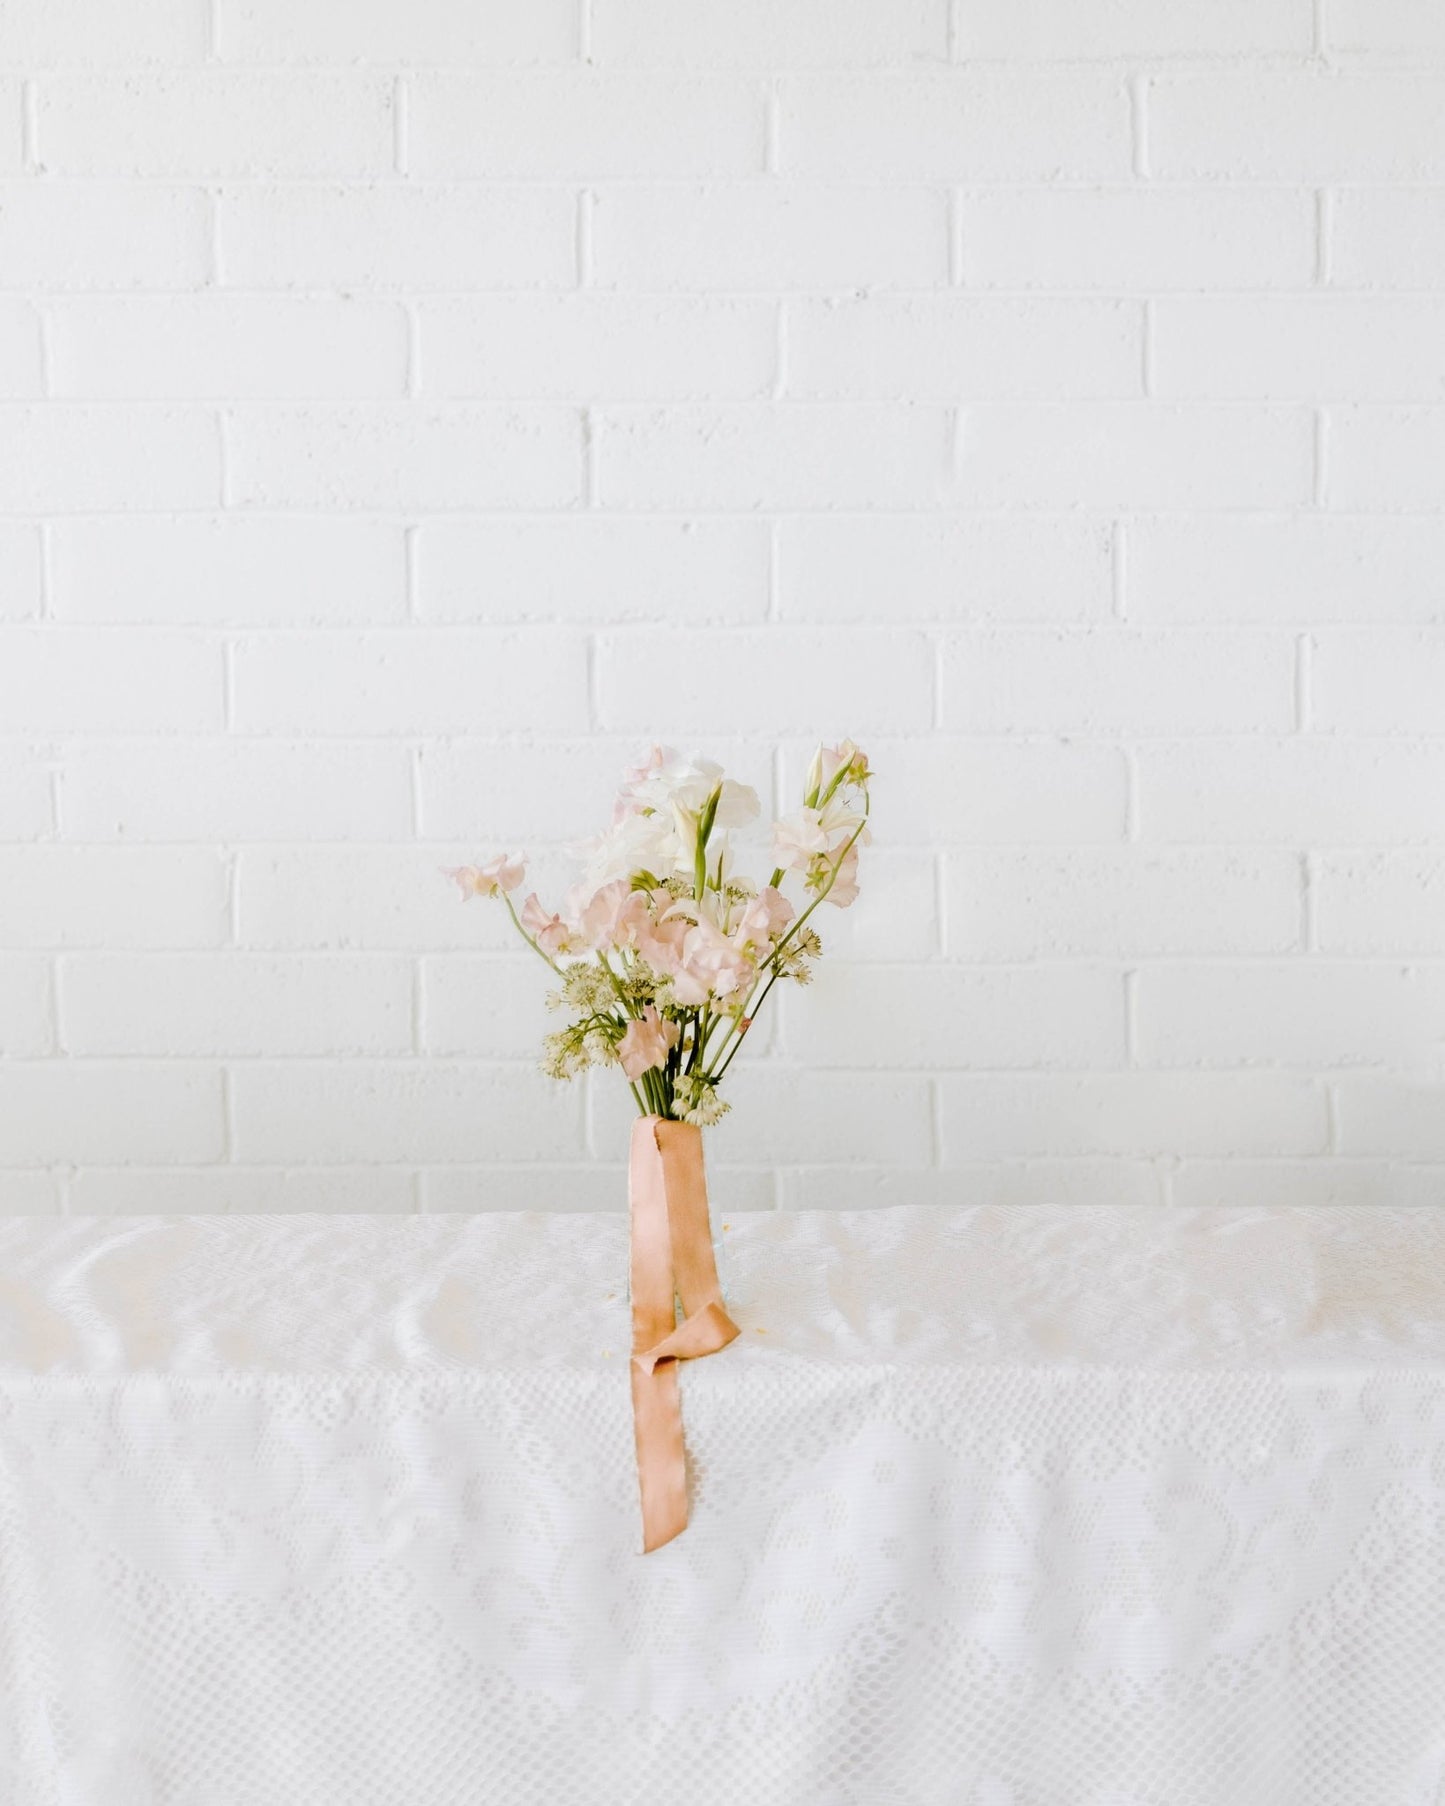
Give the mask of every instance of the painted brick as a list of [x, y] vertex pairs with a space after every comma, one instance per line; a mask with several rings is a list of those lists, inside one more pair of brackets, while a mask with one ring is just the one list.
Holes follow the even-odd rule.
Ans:
[[1429, 180], [1445, 175], [1445, 138], [1438, 126], [1445, 99], [1445, 75], [1287, 69], [1159, 75], [1150, 80], [1146, 101], [1148, 169], [1153, 176], [1166, 179], [1224, 178], [1274, 183], [1291, 182]]
[[1445, 854], [1427, 849], [1403, 848], [1361, 852], [1331, 852], [1319, 856], [1313, 888], [1318, 945], [1327, 952], [1388, 954], [1445, 954]]
[[581, 420], [577, 411], [555, 406], [508, 412], [481, 409], [396, 406], [388, 409], [264, 410], [237, 412], [228, 422], [230, 500], [241, 507], [397, 510], [572, 506], [581, 496]]
[[934, 668], [930, 649], [922, 635], [863, 630], [834, 634], [825, 645], [803, 630], [777, 628], [758, 633], [710, 632], [704, 640], [669, 631], [608, 637], [598, 647], [596, 679], [600, 725], [611, 731], [670, 734], [795, 731], [820, 735], [900, 731], [929, 716]]
[[1445, 188], [1398, 188], [1369, 186], [1343, 189], [1330, 196], [1330, 277], [1333, 284], [1346, 288], [1431, 289], [1445, 288]]
[[202, 0], [115, 0], [100, 9], [84, 0], [7, 0], [3, 16], [3, 62], [25, 68], [72, 64], [106, 64], [127, 67], [149, 63], [187, 63], [201, 60], [207, 49], [206, 12]]
[[224, 942], [228, 929], [228, 877], [225, 856], [209, 847], [126, 848], [111, 846], [70, 846], [53, 843], [0, 850], [0, 890], [5, 898], [5, 942], [12, 948], [211, 948]]
[[1326, 460], [1326, 493], [1330, 506], [1337, 509], [1438, 511], [1445, 503], [1445, 407], [1393, 408], [1358, 406], [1337, 408], [1330, 415]]
[[650, 401], [706, 397], [745, 400], [769, 393], [777, 364], [777, 307], [761, 301], [708, 301], [581, 294], [567, 297], [493, 297], [423, 302], [419, 310], [421, 388], [428, 397], [456, 398]]
[[852, 186], [772, 180], [766, 183], [679, 184], [602, 187], [590, 208], [594, 280], [602, 287], [642, 291], [775, 291], [940, 287], [949, 277], [949, 228], [946, 195], [925, 187]]
[[1312, 497], [1314, 463], [1313, 425], [1306, 411], [1116, 403], [1105, 406], [980, 406], [964, 410], [959, 491], [966, 505], [979, 508], [1078, 507], [1212, 510], [1306, 505]]
[[1445, 622], [1445, 525], [1433, 519], [1314, 515], [1201, 519], [1183, 515], [1134, 521], [1126, 528], [1125, 595], [1129, 618], [1160, 623], [1313, 623]]
[[105, 179], [75, 181], [50, 178], [0, 185], [0, 285], [48, 290], [190, 289], [206, 280], [210, 255], [209, 201], [202, 189]]
[[222, 57], [267, 63], [378, 61], [384, 63], [476, 62], [505, 64], [564, 60], [578, 49], [577, 10], [570, 0], [531, 0], [523, 7], [500, 0], [431, 0], [413, 6], [366, 5], [295, 7], [286, 0], [219, 0], [217, 11], [217, 51]]
[[1445, 967], [1405, 967], [1396, 962], [1328, 962], [1316, 959], [1275, 965], [1256, 961], [1236, 966], [1217, 962], [1145, 968], [1137, 976], [1138, 1058], [1143, 1065], [1227, 1067], [1268, 1064], [1308, 1071], [1340, 1066], [1423, 1064], [1440, 1041], [1445, 1011]]
[[412, 826], [409, 766], [406, 747], [379, 742], [339, 743], [195, 738], [184, 745], [140, 741], [78, 743], [59, 760], [62, 836], [72, 840], [226, 844], [237, 841], [360, 840], [405, 838]]
[[1307, 1155], [1325, 1151], [1328, 1126], [1324, 1086], [1305, 1078], [1269, 1073], [1214, 1073], [1194, 1074], [1132, 1072], [1094, 1075], [1034, 1074], [951, 1074], [938, 1081], [943, 1165], [1022, 1155]]
[[570, 288], [576, 280], [577, 201], [567, 189], [536, 186], [354, 185], [296, 183], [283, 186], [250, 185], [221, 190], [216, 201], [218, 260], [223, 282], [241, 288], [308, 288], [413, 292], [439, 289]]
[[963, 1069], [1035, 1069], [1119, 1066], [1126, 1059], [1123, 975], [1108, 969], [1053, 965], [971, 968], [876, 964], [822, 972], [808, 988], [782, 996], [783, 1047], [805, 1069], [867, 1066], [925, 1074]]
[[960, 731], [1091, 732], [1177, 735], [1190, 732], [1288, 731], [1294, 721], [1294, 644], [1287, 636], [1249, 632], [1097, 630], [1063, 631], [1019, 628], [996, 633], [952, 634], [942, 644], [942, 725]]
[[1099, 300], [1026, 300], [950, 295], [921, 298], [878, 296], [846, 300], [797, 300], [787, 303], [787, 390], [791, 396], [875, 401], [903, 400], [1128, 398], [1142, 393], [1142, 315], [1135, 305]]
[[216, 1161], [221, 1157], [223, 1138], [221, 1079], [218, 1070], [189, 1064], [53, 1060], [0, 1063], [0, 1120], [7, 1126], [0, 1147], [0, 1165], [161, 1165]]
[[407, 393], [408, 335], [405, 313], [394, 304], [209, 294], [204, 296], [70, 300], [54, 304], [48, 312], [51, 393], [82, 398], [256, 399], [388, 397]]
[[15, 1059], [50, 1054], [55, 1048], [51, 973], [48, 961], [35, 954], [0, 953], [0, 1058]]
[[580, 1087], [561, 1088], [539, 1074], [479, 1063], [357, 1061], [347, 1064], [303, 1061], [240, 1064], [230, 1076], [236, 1151], [240, 1162], [400, 1164], [562, 1159], [583, 1155]]
[[438, 628], [423, 632], [385, 631], [356, 636], [335, 631], [244, 640], [236, 648], [233, 671], [235, 725], [242, 731], [316, 736], [462, 732], [482, 721], [494, 732], [526, 729], [542, 713], [554, 718], [580, 717], [586, 713], [588, 684], [585, 644], [545, 630], [515, 632]]
[[387, 77], [356, 72], [276, 70], [224, 70], [210, 67], [163, 73], [126, 73], [122, 79], [67, 73], [48, 76], [38, 84], [37, 135], [41, 166], [61, 174], [163, 176], [364, 176], [391, 172], [394, 163], [393, 82]]
[[1127, 93], [1122, 79], [1111, 73], [956, 70], [951, 72], [790, 77], [783, 80], [780, 105], [779, 166], [783, 173], [825, 177], [936, 179], [956, 182], [1073, 180], [1106, 181], [1129, 175], [1130, 131]]
[[942, 501], [952, 488], [950, 421], [943, 410], [872, 406], [832, 406], [797, 403], [780, 409], [748, 404], [721, 408], [650, 409], [613, 407], [600, 410], [595, 422], [598, 497], [604, 507], [673, 509], [809, 509], [926, 506]]
[[964, 192], [958, 202], [962, 279], [969, 288], [1096, 290], [1151, 293], [1208, 289], [1304, 287], [1313, 281], [1316, 262], [1316, 213], [1312, 195], [1284, 190], [1118, 187], [1053, 189], [1040, 187]]
[[591, 54], [604, 64], [716, 68], [734, 66], [767, 70], [787, 66], [873, 65], [948, 59], [948, 18], [945, 0], [900, 0], [883, 7], [866, 0], [792, 0], [784, 7], [767, 0], [737, 0], [723, 12], [682, 10], [666, 0], [593, 0], [591, 15]]
[[416, 538], [417, 607], [424, 618], [463, 622], [535, 621], [616, 624], [632, 620], [732, 624], [761, 620], [767, 614], [770, 582], [770, 531], [766, 522], [735, 519], [631, 518], [582, 513], [549, 518], [450, 519], [425, 523]]
[[1404, 400], [1445, 396], [1445, 300], [1319, 296], [1306, 299], [1262, 298], [1168, 299], [1157, 304], [1153, 316], [1154, 392], [1164, 398], [1237, 400]]
[[1190, 7], [1161, 7], [1148, 0], [1014, 0], [1004, 8], [984, 0], [961, 0], [958, 15], [958, 48], [964, 58], [1030, 61], [1204, 56], [1307, 55], [1313, 50], [1313, 12], [1308, 0], [1217, 0], [1213, 4]]
[[221, 1214], [360, 1213], [408, 1214], [415, 1209], [415, 1180], [405, 1169], [353, 1166], [290, 1169], [282, 1167], [193, 1166], [175, 1169], [89, 1169], [76, 1173], [70, 1183], [70, 1211], [77, 1215]]
[[1311, 659], [1311, 720], [1316, 729], [1363, 733], [1445, 735], [1445, 631], [1363, 630], [1323, 632], [1315, 638]]
[[410, 172], [424, 177], [605, 179], [619, 177], [736, 175], [762, 172], [764, 148], [764, 105], [759, 86], [739, 78], [689, 78], [568, 69], [553, 71], [516, 71], [501, 75], [430, 71], [417, 74], [410, 83]]
[[116, 508], [188, 508], [213, 506], [220, 500], [220, 442], [215, 420], [199, 409], [133, 411], [115, 407], [30, 407], [0, 406], [0, 513], [30, 512], [77, 513]]
[[64, 522], [51, 531], [53, 610], [59, 619], [77, 622], [183, 624], [212, 627], [386, 622], [403, 618], [406, 611], [406, 553], [402, 527], [364, 519], [185, 516], [101, 517]]
[[43, 384], [40, 318], [27, 302], [0, 300], [0, 399], [30, 399], [40, 396]]
[[0, 521], [0, 622], [32, 621], [40, 612], [42, 599], [42, 564], [40, 534], [34, 526]]
[[1063, 516], [1052, 519], [928, 517], [860, 515], [784, 519], [779, 528], [778, 583], [782, 618], [824, 624], [868, 624], [886, 615], [895, 621], [956, 623], [1105, 620], [1111, 613], [1113, 597], [1112, 526]]
[[0, 720], [10, 729], [80, 733], [137, 731], [206, 732], [224, 726], [223, 666], [220, 646], [202, 637], [164, 632], [38, 626], [9, 628], [0, 633]]
[[1342, 737], [1273, 741], [1256, 737], [1205, 743], [1147, 746], [1138, 753], [1140, 834], [1149, 842], [1363, 846], [1445, 841], [1445, 743], [1421, 745]]
[[70, 1055], [139, 1057], [348, 1055], [405, 1053], [411, 1050], [412, 976], [409, 963], [401, 959], [321, 955], [276, 957], [246, 953], [105, 953], [67, 954], [61, 961], [58, 986], [61, 1044]]
[[952, 959], [1008, 959], [1081, 955], [1126, 957], [1172, 953], [1283, 953], [1298, 947], [1301, 928], [1300, 859], [1291, 852], [1129, 847], [1044, 851], [978, 849], [950, 856], [945, 865], [946, 945]]

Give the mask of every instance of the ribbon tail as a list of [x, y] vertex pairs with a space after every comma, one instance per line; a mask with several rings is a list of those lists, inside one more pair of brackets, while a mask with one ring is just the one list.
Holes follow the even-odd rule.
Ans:
[[633, 1356], [633, 1360], [643, 1372], [650, 1373], [660, 1361], [697, 1358], [718, 1352], [740, 1334], [739, 1329], [719, 1303], [709, 1302], [682, 1323], [669, 1335], [651, 1349]]
[[[716, 1353], [740, 1334], [723, 1306], [712, 1244], [700, 1133], [695, 1127], [650, 1116], [634, 1123], [630, 1155], [630, 1265], [633, 1331], [631, 1383], [645, 1554], [673, 1539], [688, 1523], [686, 1465], [677, 1362]], [[687, 1315], [679, 1324], [676, 1315], [678, 1296]]]

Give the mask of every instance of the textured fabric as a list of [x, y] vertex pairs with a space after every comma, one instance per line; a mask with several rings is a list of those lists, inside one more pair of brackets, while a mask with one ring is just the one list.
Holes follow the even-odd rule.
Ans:
[[907, 1210], [737, 1218], [718, 1234], [725, 1297], [743, 1333], [727, 1354], [682, 1371], [694, 1507], [686, 1536], [641, 1557], [629, 1403], [626, 1220], [616, 1217], [128, 1219], [0, 1222], [0, 1799], [22, 1806], [596, 1806], [683, 1798], [692, 1806], [1433, 1806], [1445, 1804], [1445, 1214], [1417, 1211]]

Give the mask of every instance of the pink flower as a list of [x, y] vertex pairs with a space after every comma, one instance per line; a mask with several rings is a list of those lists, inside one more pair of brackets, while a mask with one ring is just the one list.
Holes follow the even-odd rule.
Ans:
[[525, 862], [518, 856], [499, 855], [482, 866], [467, 866], [450, 870], [447, 875], [453, 878], [459, 885], [465, 898], [494, 896], [512, 891], [520, 885], [525, 876]]
[[747, 954], [706, 917], [701, 917], [687, 928], [683, 943], [681, 961], [672, 971], [672, 995], [684, 1006], [701, 1006], [714, 998], [723, 999], [750, 988], [755, 975], [755, 967]]
[[536, 895], [532, 893], [525, 900], [520, 917], [523, 929], [533, 938], [544, 953], [553, 956], [574, 950], [572, 936], [567, 926], [559, 915], [548, 913]]
[[574, 895], [569, 901], [569, 921], [585, 945], [594, 949], [606, 949], [626, 938], [625, 913], [633, 893], [628, 879], [617, 879], [598, 888], [588, 896]]
[[618, 1044], [617, 1051], [623, 1069], [629, 1080], [635, 1080], [646, 1070], [664, 1065], [670, 1051], [681, 1037], [678, 1024], [662, 1019], [655, 1005], [647, 1004], [640, 1018], [631, 1021]]
[[623, 913], [623, 924], [633, 946], [644, 960], [659, 973], [670, 974], [680, 966], [684, 940], [690, 924], [687, 918], [676, 910], [670, 892], [659, 890], [651, 893], [636, 892]]
[[856, 844], [851, 846], [838, 867], [837, 874], [823, 900], [840, 908], [846, 908], [856, 900], [859, 890], [856, 876], [858, 864], [858, 848]]
[[741, 950], [766, 954], [770, 950], [795, 914], [792, 904], [775, 887], [767, 886], [746, 905], [733, 931], [732, 939]]

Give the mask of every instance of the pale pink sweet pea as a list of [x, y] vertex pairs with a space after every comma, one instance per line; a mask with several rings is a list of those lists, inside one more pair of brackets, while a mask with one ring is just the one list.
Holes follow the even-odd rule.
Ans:
[[544, 953], [553, 956], [571, 951], [573, 947], [572, 934], [560, 915], [549, 914], [534, 892], [524, 902], [520, 915], [521, 926], [531, 936]]
[[701, 917], [688, 927], [683, 945], [681, 962], [672, 975], [673, 995], [679, 1003], [689, 1007], [702, 1005], [714, 998], [724, 999], [749, 989], [757, 973], [754, 964], [744, 951], [709, 919]]
[[640, 1018], [631, 1020], [617, 1046], [618, 1057], [628, 1080], [636, 1080], [647, 1070], [665, 1065], [669, 1052], [678, 1042], [681, 1032], [678, 1025], [661, 1017], [655, 1005], [647, 1004]]
[[520, 856], [499, 855], [481, 866], [468, 866], [452, 869], [448, 873], [459, 885], [465, 898], [494, 896], [515, 890], [525, 878], [525, 863]]
[[859, 893], [859, 888], [856, 875], [859, 861], [858, 847], [855, 843], [849, 849], [839, 865], [835, 879], [822, 900], [841, 908], [846, 908], [855, 901]]
[[587, 946], [595, 950], [604, 950], [618, 944], [624, 935], [623, 916], [630, 899], [634, 894], [627, 879], [619, 878], [601, 886], [589, 895], [579, 889], [573, 893], [568, 902], [568, 921], [578, 936]]
[[793, 906], [775, 887], [767, 886], [747, 903], [732, 933], [732, 939], [740, 949], [764, 953], [769, 952], [795, 914]]

